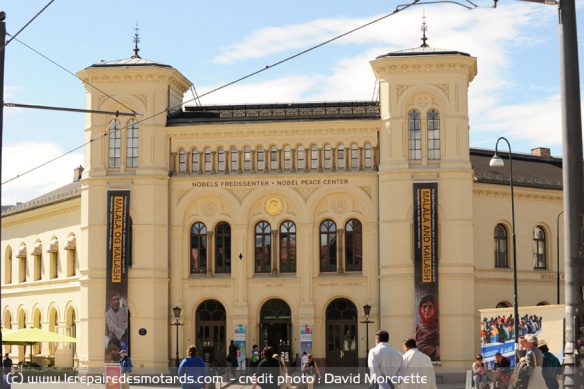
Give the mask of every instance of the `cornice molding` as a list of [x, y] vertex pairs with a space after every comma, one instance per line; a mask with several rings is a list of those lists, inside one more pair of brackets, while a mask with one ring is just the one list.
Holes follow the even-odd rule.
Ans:
[[[515, 199], [531, 201], [563, 202], [563, 196], [546, 193], [525, 193], [519, 192], [515, 189], [514, 194]], [[489, 198], [510, 198], [510, 190], [502, 190], [482, 188], [473, 188], [473, 195], [478, 197]]]
[[33, 222], [41, 221], [45, 219], [62, 215], [73, 212], [80, 212], [81, 206], [80, 197], [76, 204], [66, 206], [54, 205], [48, 205], [40, 211], [33, 209], [27, 210], [24, 212], [13, 215], [7, 215], [2, 217], [2, 228], [6, 228]]

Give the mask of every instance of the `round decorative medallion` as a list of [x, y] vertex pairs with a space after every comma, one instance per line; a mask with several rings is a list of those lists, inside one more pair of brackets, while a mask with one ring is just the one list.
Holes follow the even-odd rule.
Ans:
[[282, 211], [283, 207], [282, 202], [279, 198], [275, 197], [270, 197], [265, 203], [265, 210], [269, 215], [274, 216], [279, 215]]

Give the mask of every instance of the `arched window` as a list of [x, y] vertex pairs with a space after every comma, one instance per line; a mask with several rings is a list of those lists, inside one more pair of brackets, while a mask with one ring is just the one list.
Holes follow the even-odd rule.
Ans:
[[409, 111], [408, 120], [408, 140], [409, 160], [421, 160], [421, 119], [419, 111], [415, 110]]
[[351, 147], [351, 168], [354, 169], [358, 168], [359, 167], [358, 154], [359, 154], [357, 144], [352, 144]]
[[371, 168], [372, 166], [372, 148], [371, 144], [367, 143], [365, 145], [365, 167], [367, 168]]
[[301, 168], [303, 170], [305, 167], [305, 157], [304, 148], [302, 145], [298, 147], [297, 154], [297, 167], [300, 171]]
[[546, 239], [545, 232], [540, 226], [534, 227], [533, 236], [534, 265], [534, 269], [546, 269]]
[[290, 170], [291, 168], [291, 150], [290, 146], [285, 146], [284, 149], [284, 170]]
[[494, 251], [495, 267], [501, 267], [505, 268], [509, 266], [508, 261], [508, 249], [507, 230], [502, 224], [498, 224], [495, 228], [494, 233]]
[[256, 273], [267, 273], [271, 272], [271, 226], [266, 222], [263, 221], [256, 224], [255, 229], [255, 269]]
[[218, 150], [217, 156], [218, 160], [218, 171], [223, 172], [225, 171], [225, 157], [224, 148], [222, 147], [221, 146]]
[[215, 243], [216, 248], [215, 251], [215, 273], [231, 273], [231, 231], [230, 224], [226, 222], [222, 222], [217, 225], [215, 233], [216, 238]]
[[333, 272], [337, 271], [337, 257], [336, 224], [331, 220], [327, 219], [320, 224], [320, 272]]
[[179, 161], [179, 172], [181, 173], [185, 173], [186, 171], [186, 155], [185, 150], [181, 148], [179, 151], [179, 157], [178, 155]]
[[280, 272], [283, 273], [296, 271], [296, 252], [297, 254], [296, 245], [296, 225], [291, 221], [284, 221], [280, 227]]
[[197, 222], [191, 226], [190, 261], [190, 274], [206, 273], [207, 269], [207, 232], [206, 227], [203, 223]]
[[134, 119], [130, 119], [128, 123], [127, 128], [127, 148], [126, 163], [127, 167], [133, 168], [138, 167], [138, 149], [139, 143], [138, 144], [139, 137], [138, 139], [139, 134], [138, 130], [139, 128], [138, 121]]
[[191, 172], [194, 173], [198, 173], [199, 171], [199, 153], [197, 148], [194, 148], [191, 153], [191, 159], [192, 157], [191, 164]]
[[33, 280], [37, 281], [42, 279], [42, 268], [43, 268], [42, 264], [43, 260], [42, 255], [42, 242], [38, 241], [34, 244], [32, 251], [31, 249], [31, 256], [33, 256], [34, 260], [33, 276]]
[[341, 169], [345, 168], [346, 164], [346, 156], [345, 149], [344, 145], [339, 145], [337, 149], [338, 155], [338, 159], [337, 157], [338, 163], [338, 168]]
[[260, 145], [257, 149], [256, 162], [257, 160], [257, 170], [258, 172], [262, 172], [265, 168], [265, 157], [264, 148], [261, 146]]
[[331, 169], [332, 165], [332, 160], [331, 162], [332, 154], [331, 146], [327, 144], [324, 147], [324, 168], [327, 169]]
[[121, 159], [121, 123], [118, 119], [113, 119], [109, 126], [109, 168], [119, 168]]
[[428, 112], [427, 117], [427, 123], [428, 145], [428, 160], [440, 160], [440, 119], [439, 112], [433, 109]]
[[204, 164], [205, 171], [206, 173], [210, 173], [212, 170], [212, 153], [210, 148], [206, 148], [205, 151], [205, 157], [204, 155], [205, 161], [205, 166]]
[[270, 149], [270, 170], [275, 171], [278, 169], [278, 152], [276, 146], [272, 146]]
[[312, 145], [311, 150], [311, 169], [314, 170], [318, 169], [318, 149], [316, 145]]
[[345, 250], [345, 271], [362, 271], [362, 248], [362, 223], [356, 219], [351, 219], [346, 223], [345, 230], [346, 241]]
[[229, 169], [233, 172], [238, 172], [238, 152], [236, 147], [232, 147], [231, 150], [231, 169]]
[[251, 169], [251, 152], [250, 147], [245, 147], [244, 152], [244, 171], [250, 171]]

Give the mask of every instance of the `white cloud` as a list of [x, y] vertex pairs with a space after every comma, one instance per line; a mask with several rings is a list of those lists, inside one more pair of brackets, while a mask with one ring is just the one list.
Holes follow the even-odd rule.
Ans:
[[[67, 184], [73, 181], [73, 172], [76, 167], [83, 164], [83, 157], [82, 152], [77, 152], [66, 155], [44, 166], [39, 166], [53, 159], [63, 155], [66, 151], [62, 149], [59, 145], [52, 142], [22, 142], [4, 145], [3, 150], [2, 179], [2, 204], [7, 205], [19, 202], [25, 202], [40, 196]], [[33, 171], [25, 173], [37, 167], [39, 168]]]

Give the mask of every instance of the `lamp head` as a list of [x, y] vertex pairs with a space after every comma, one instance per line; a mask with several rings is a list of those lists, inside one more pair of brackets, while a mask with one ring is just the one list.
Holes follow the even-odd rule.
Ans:
[[490, 164], [488, 164], [492, 167], [502, 167], [506, 164], [504, 164], [504, 160], [496, 154], [495, 154], [490, 161]]
[[364, 312], [366, 317], [368, 318], [370, 315], [371, 307], [368, 303], [367, 305], [363, 306]]
[[180, 307], [177, 306], [173, 308], [173, 312], [176, 319], [178, 319], [180, 317], [182, 310]]

